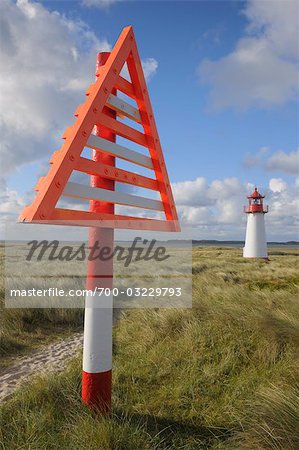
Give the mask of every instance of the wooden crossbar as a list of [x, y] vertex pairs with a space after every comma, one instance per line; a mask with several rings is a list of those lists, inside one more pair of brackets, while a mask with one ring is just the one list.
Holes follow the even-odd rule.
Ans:
[[160, 201], [148, 198], [133, 195], [117, 191], [108, 190], [89, 186], [76, 183], [72, 182], [68, 182], [65, 187], [62, 195], [77, 198], [98, 200], [107, 202], [148, 209], [159, 211], [164, 211], [163, 203]]
[[151, 158], [141, 154], [137, 152], [115, 143], [107, 140], [103, 138], [91, 134], [87, 142], [87, 146], [102, 151], [109, 153], [113, 155], [147, 168], [153, 169], [153, 164]]
[[80, 157], [76, 163], [75, 170], [86, 173], [92, 175], [98, 175], [102, 177], [120, 182], [134, 185], [140, 187], [153, 190], [158, 190], [158, 185], [157, 181], [151, 178], [140, 175], [133, 172], [127, 171], [123, 169], [112, 167], [108, 165], [103, 164], [99, 164], [96, 162], [87, 158]]

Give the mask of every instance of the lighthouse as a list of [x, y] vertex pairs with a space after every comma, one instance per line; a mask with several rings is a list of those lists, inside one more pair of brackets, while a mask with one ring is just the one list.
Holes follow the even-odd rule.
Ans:
[[248, 258], [261, 258], [268, 259], [266, 235], [265, 230], [265, 225], [264, 216], [268, 211], [268, 206], [264, 207], [263, 202], [264, 196], [261, 195], [256, 187], [254, 191], [251, 195], [247, 196], [248, 200], [248, 205], [244, 207], [244, 211], [247, 215], [247, 224], [245, 245], [243, 249], [243, 257]]

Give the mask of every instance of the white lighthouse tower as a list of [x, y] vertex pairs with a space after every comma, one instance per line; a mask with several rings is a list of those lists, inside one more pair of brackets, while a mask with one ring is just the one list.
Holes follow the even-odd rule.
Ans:
[[259, 193], [256, 187], [254, 191], [251, 195], [247, 196], [248, 200], [248, 205], [244, 207], [244, 211], [247, 215], [247, 224], [245, 245], [243, 249], [243, 257], [248, 258], [261, 258], [268, 259], [267, 246], [265, 227], [264, 214], [268, 212], [268, 206], [264, 208], [263, 201], [264, 197]]

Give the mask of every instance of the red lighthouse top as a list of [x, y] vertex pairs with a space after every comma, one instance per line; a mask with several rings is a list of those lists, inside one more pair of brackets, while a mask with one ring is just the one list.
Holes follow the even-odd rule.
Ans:
[[261, 199], [265, 197], [266, 196], [262, 196], [259, 192], [257, 188], [256, 186], [252, 194], [246, 197], [249, 199], [251, 198], [254, 199]]
[[256, 186], [254, 190], [251, 195], [247, 196], [248, 200], [248, 206], [244, 207], [244, 212], [247, 213], [267, 213], [268, 211], [268, 206], [264, 207], [263, 202], [263, 198], [266, 196], [261, 195], [258, 190]]

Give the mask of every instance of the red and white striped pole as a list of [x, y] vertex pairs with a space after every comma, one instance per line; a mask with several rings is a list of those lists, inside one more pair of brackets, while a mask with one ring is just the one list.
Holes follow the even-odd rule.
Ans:
[[[96, 296], [87, 295], [85, 309], [82, 384], [82, 399], [89, 407], [94, 408], [103, 414], [109, 414], [111, 410], [112, 378], [112, 336], [113, 314], [113, 296], [100, 298]], [[112, 259], [105, 261], [96, 260], [88, 261], [86, 289], [93, 291], [98, 287], [113, 288], [113, 263]], [[114, 236], [114, 228], [104, 228], [90, 227], [89, 232], [89, 249], [95, 245], [113, 248]], [[90, 202], [90, 212], [103, 212], [114, 214], [114, 204], [94, 200]], [[114, 190], [114, 181], [94, 175], [91, 178], [91, 186], [110, 190]], [[94, 150], [92, 159], [100, 164], [115, 166], [115, 157]], [[117, 141], [115, 134], [102, 126], [95, 126], [95, 134], [113, 142]], [[102, 52], [97, 55], [96, 73], [98, 68], [106, 63], [110, 53]], [[116, 118], [116, 113], [108, 107], [104, 107], [103, 112], [111, 117]], [[97, 306], [98, 301], [102, 302], [104, 307]], [[116, 95], [116, 91], [111, 92]]]

